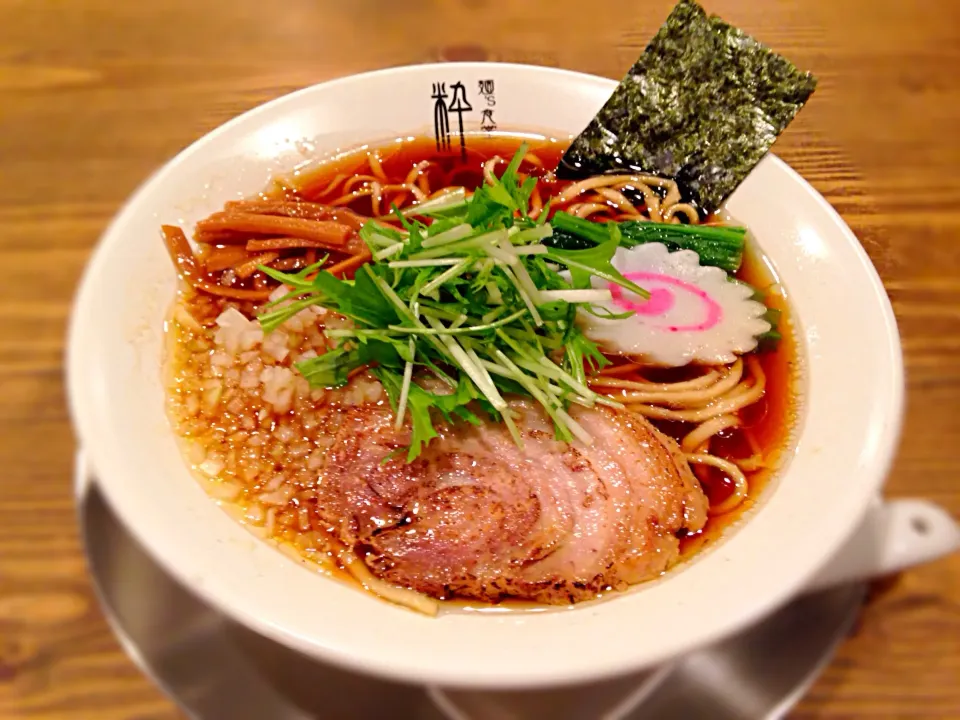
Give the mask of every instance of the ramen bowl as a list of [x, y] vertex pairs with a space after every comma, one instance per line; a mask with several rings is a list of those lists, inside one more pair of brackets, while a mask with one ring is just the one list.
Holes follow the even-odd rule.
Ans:
[[[443, 64], [390, 69], [321, 84], [275, 100], [230, 121], [178, 155], [135, 193], [106, 231], [90, 261], [77, 296], [69, 335], [68, 380], [73, 422], [107, 500], [130, 531], [166, 570], [210, 605], [253, 630], [308, 655], [360, 671], [418, 683], [483, 687], [532, 687], [591, 680], [655, 666], [746, 626], [805, 588], [908, 564], [949, 548], [954, 539], [950, 522], [923, 504], [871, 512], [896, 449], [903, 406], [903, 371], [896, 323], [881, 282], [856, 238], [824, 199], [777, 157], [766, 157], [728, 201], [725, 210], [749, 228], [789, 293], [800, 361], [799, 408], [792, 444], [759, 504], [715, 545], [657, 580], [599, 600], [561, 609], [453, 611], [427, 618], [308, 569], [237, 524], [203, 491], [185, 464], [165, 412], [161, 367], [165, 324], [177, 283], [158, 233], [161, 222], [189, 227], [227, 202], [257, 193], [272, 177], [310, 159], [335, 155], [363, 144], [435, 133], [433, 84], [496, 93], [492, 113], [469, 112], [446, 121], [456, 143], [462, 119], [464, 132], [500, 130], [562, 138], [579, 133], [616, 86], [608, 79], [552, 69], [502, 64]], [[923, 513], [943, 531], [934, 550], [911, 547], [899, 534], [909, 513]], [[882, 543], [861, 544], [830, 562], [863, 522]]]

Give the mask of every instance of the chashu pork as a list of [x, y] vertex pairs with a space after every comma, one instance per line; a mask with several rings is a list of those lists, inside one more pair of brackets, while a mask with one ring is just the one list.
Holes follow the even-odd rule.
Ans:
[[338, 415], [331, 446], [318, 478], [316, 507], [322, 521], [382, 579], [440, 598], [455, 597], [493, 601], [510, 597], [548, 603], [567, 603], [591, 598], [609, 588], [619, 589], [657, 576], [677, 560], [680, 535], [701, 530], [707, 519], [707, 500], [675, 443], [637, 414], [606, 408], [572, 408], [571, 415], [594, 437], [591, 445], [559, 443], [546, 417], [531, 402], [512, 402], [525, 443], [520, 449], [501, 423], [445, 427], [415, 462], [386, 458], [410, 441], [406, 431], [395, 431], [393, 413], [384, 405], [370, 404], [343, 408]]

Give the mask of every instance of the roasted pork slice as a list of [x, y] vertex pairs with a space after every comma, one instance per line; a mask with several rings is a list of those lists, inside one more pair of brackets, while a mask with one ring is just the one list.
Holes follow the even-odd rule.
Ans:
[[510, 597], [549, 603], [567, 603], [590, 598], [609, 588], [619, 589], [657, 576], [677, 560], [681, 531], [697, 532], [706, 522], [707, 500], [675, 444], [634, 413], [604, 408], [570, 410], [572, 415], [595, 438], [590, 446], [557, 442], [551, 424], [535, 405], [520, 400], [512, 403], [525, 443], [519, 448], [503, 425], [493, 422], [447, 427], [411, 465], [391, 455], [408, 443], [407, 433], [393, 429], [393, 415], [386, 406], [368, 405], [344, 408], [317, 485], [319, 518], [380, 577], [439, 598], [455, 597], [494, 601]]

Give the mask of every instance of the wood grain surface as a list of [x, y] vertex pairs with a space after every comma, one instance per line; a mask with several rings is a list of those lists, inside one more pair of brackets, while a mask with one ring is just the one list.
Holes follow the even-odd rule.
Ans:
[[[75, 284], [98, 235], [139, 181], [186, 145], [241, 111], [299, 87], [363, 70], [443, 59], [495, 59], [558, 66], [619, 78], [669, 11], [671, 0], [598, 4], [558, 0], [435, 0], [267, 3], [260, 0], [121, 2], [113, 0], [0, 0], [0, 263], [8, 270], [0, 286], [0, 468], [0, 718], [164, 720], [181, 716], [124, 655], [97, 608], [87, 577], [74, 516], [70, 475], [74, 443], [65, 406], [62, 367], [64, 332]], [[885, 280], [900, 322], [909, 374], [909, 407], [902, 446], [888, 486], [889, 496], [927, 496], [960, 517], [960, 235], [960, 3], [950, 0], [913, 3], [878, 0], [708, 0], [707, 8], [755, 34], [822, 78], [819, 90], [776, 149], [834, 205], [861, 239]], [[960, 718], [960, 557], [953, 556], [878, 585], [856, 629], [826, 672], [792, 714], [796, 718]]]

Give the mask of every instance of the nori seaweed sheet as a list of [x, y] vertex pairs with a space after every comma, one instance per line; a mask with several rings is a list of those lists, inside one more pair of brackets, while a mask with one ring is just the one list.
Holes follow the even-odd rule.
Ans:
[[572, 179], [610, 172], [644, 172], [677, 180], [685, 199], [706, 215], [717, 209], [763, 157], [816, 88], [816, 78], [721, 19], [707, 15], [694, 0], [681, 0], [601, 110], [566, 152], [557, 171], [559, 178]]

